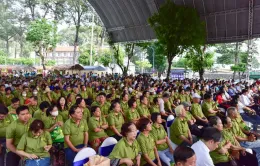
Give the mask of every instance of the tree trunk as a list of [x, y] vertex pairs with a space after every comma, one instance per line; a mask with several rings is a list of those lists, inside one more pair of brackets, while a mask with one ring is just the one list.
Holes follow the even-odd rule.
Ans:
[[101, 39], [100, 45], [102, 49], [103, 47], [105, 37], [105, 33], [106, 31], [104, 27], [102, 30]]
[[203, 80], [204, 79], [203, 74], [204, 76], [204, 69], [200, 69], [202, 70], [199, 70], [199, 74], [200, 80]]
[[43, 66], [43, 70], [46, 70], [45, 61], [45, 60], [44, 56], [41, 56], [42, 66]]
[[20, 57], [23, 57], [23, 42], [20, 42]]
[[166, 79], [169, 80], [171, 71], [171, 67], [173, 58], [172, 54], [171, 56], [169, 52], [169, 55], [167, 56], [168, 64], [167, 75]]
[[9, 40], [6, 40], [6, 51], [8, 57], [9, 55]]
[[75, 38], [74, 42], [74, 46], [73, 61], [73, 66], [75, 64], [76, 60], [77, 52], [76, 54], [77, 50], [78, 40], [79, 33], [80, 25], [77, 25], [76, 28]]

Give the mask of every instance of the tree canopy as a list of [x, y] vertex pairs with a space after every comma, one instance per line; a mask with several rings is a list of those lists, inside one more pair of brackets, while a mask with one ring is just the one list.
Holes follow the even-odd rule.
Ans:
[[41, 19], [39, 20], [33, 21], [30, 25], [26, 36], [26, 40], [32, 43], [33, 46], [37, 55], [41, 58], [43, 69], [46, 70], [45, 65], [45, 59], [49, 52], [50, 52], [55, 48], [58, 41], [57, 40], [57, 26], [55, 22], [51, 22], [46, 20], [47, 19]]
[[153, 28], [160, 43], [166, 48], [168, 64], [167, 78], [169, 78], [171, 69], [172, 61], [175, 56], [182, 54], [185, 50], [194, 48], [199, 47], [205, 43], [206, 31], [204, 22], [200, 20], [200, 18], [196, 10], [193, 8], [182, 6], [175, 5], [175, 3], [170, 0], [167, 0], [166, 3], [161, 6], [158, 12], [151, 17], [148, 20], [152, 28]]

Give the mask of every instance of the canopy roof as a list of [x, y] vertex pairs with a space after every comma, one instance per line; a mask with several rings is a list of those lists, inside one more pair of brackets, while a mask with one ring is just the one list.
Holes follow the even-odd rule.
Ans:
[[[252, 37], [256, 38], [260, 36], [260, 0], [173, 0], [176, 4], [194, 7], [199, 12], [201, 19], [205, 21], [207, 32], [207, 43], [211, 43], [232, 42], [244, 40]], [[89, 0], [89, 2], [98, 14], [103, 22], [104, 25], [108, 32], [111, 32], [113, 42], [129, 42], [156, 39], [155, 33], [149, 25], [147, 19], [154, 14], [166, 0]]]

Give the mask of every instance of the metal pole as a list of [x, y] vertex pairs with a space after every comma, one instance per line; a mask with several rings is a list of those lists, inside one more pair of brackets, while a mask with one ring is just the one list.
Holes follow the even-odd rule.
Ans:
[[93, 50], [93, 35], [94, 31], [93, 33], [94, 29], [94, 12], [93, 10], [92, 17], [92, 24], [91, 37], [91, 42], [90, 55], [90, 67], [92, 64]]
[[155, 62], [154, 59], [155, 55], [155, 51], [153, 47], [150, 46], [149, 48], [151, 48], [153, 52], [153, 70], [152, 68], [153, 72], [153, 76], [154, 78], [155, 65], [154, 66]]

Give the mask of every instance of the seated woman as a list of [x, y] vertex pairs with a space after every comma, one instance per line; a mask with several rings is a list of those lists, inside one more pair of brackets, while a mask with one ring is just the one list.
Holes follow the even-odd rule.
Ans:
[[136, 139], [137, 134], [137, 130], [135, 124], [131, 122], [130, 122], [122, 125], [121, 132], [123, 138], [118, 142], [109, 156], [109, 157], [111, 160], [110, 165], [113, 166], [117, 166], [121, 165], [124, 166], [133, 165], [140, 166], [141, 153], [139, 145]]
[[17, 147], [17, 154], [24, 157], [25, 159], [25, 166], [33, 166], [37, 165], [44, 166], [49, 166], [51, 165], [50, 160], [50, 155], [48, 151], [51, 149], [52, 145], [52, 141], [50, 133], [46, 131], [44, 131], [44, 123], [40, 120], [34, 120], [30, 126], [29, 131], [24, 134], [21, 139]]
[[137, 139], [138, 142], [142, 153], [141, 164], [143, 166], [161, 166], [161, 162], [159, 156], [152, 134], [150, 133], [152, 129], [152, 125], [149, 119], [147, 118], [142, 118], [141, 120], [140, 118], [137, 124], [137, 127], [140, 132]]
[[188, 124], [186, 118], [186, 111], [183, 105], [180, 105], [175, 108], [175, 112], [177, 117], [175, 119], [173, 123], [170, 127], [170, 137], [171, 141], [177, 145], [184, 146], [191, 146], [195, 141], [195, 137], [192, 137]]
[[240, 164], [238, 165], [251, 166], [257, 166], [259, 164], [255, 154], [251, 154], [246, 151], [245, 148], [243, 148], [235, 138], [232, 131], [231, 132], [232, 124], [232, 120], [228, 117], [224, 118], [222, 120], [224, 126], [223, 135], [224, 138], [228, 138], [231, 143], [231, 151], [237, 151], [239, 154], [239, 160], [237, 162]]
[[89, 118], [88, 124], [89, 130], [89, 141], [91, 146], [94, 150], [98, 151], [98, 149], [104, 140], [108, 137], [105, 131], [108, 127], [108, 125], [105, 119], [101, 117], [101, 111], [99, 107], [97, 106], [93, 106], [91, 109], [92, 116], [93, 117]]
[[121, 128], [124, 123], [124, 118], [121, 112], [121, 108], [119, 102], [116, 101], [112, 103], [110, 108], [111, 112], [109, 114], [107, 118], [109, 127], [107, 131], [108, 136], [112, 136], [113, 137], [119, 141], [122, 137], [121, 132]]
[[131, 98], [128, 102], [129, 109], [125, 112], [126, 119], [128, 122], [132, 122], [136, 124], [136, 123], [140, 118], [140, 116], [136, 108], [137, 108], [137, 103], [135, 99], [133, 98]]
[[173, 153], [174, 151], [171, 145], [170, 140], [167, 136], [167, 134], [164, 128], [161, 124], [162, 123], [162, 119], [160, 113], [152, 113], [151, 118], [152, 122], [153, 122], [151, 134], [153, 137], [156, 144], [157, 150], [158, 148], [158, 152], [160, 159], [168, 166], [172, 166], [170, 165], [174, 162], [173, 157]]
[[69, 115], [69, 107], [67, 106], [67, 102], [65, 98], [66, 97], [61, 96], [58, 100], [57, 105], [57, 107], [61, 116], [63, 117], [63, 121], [66, 122], [67, 119], [68, 121]]
[[65, 154], [64, 153], [64, 135], [62, 130], [63, 124], [63, 119], [61, 115], [59, 115], [59, 113], [58, 109], [56, 105], [51, 105], [46, 111], [46, 116], [43, 120], [45, 128], [46, 131], [50, 132], [53, 142], [53, 146], [50, 152], [51, 154], [52, 160], [52, 165], [60, 165], [58, 164], [64, 165]]

